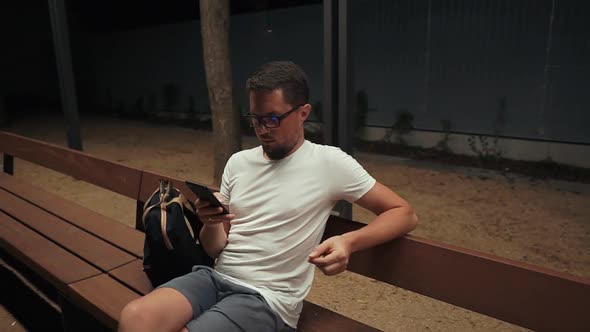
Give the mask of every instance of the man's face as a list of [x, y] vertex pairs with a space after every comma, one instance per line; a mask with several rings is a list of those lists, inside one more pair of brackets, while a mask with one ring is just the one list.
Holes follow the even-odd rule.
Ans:
[[[254, 127], [256, 135], [261, 143], [263, 150], [269, 159], [278, 160], [287, 156], [297, 144], [303, 141], [304, 137], [303, 124], [309, 113], [310, 109], [310, 104], [304, 104], [280, 120], [280, 126], [276, 128], [267, 128], [261, 125]], [[299, 105], [292, 105], [285, 102], [282, 89], [278, 89], [271, 92], [250, 92], [249, 96], [250, 102], [250, 114], [257, 116], [281, 116]]]

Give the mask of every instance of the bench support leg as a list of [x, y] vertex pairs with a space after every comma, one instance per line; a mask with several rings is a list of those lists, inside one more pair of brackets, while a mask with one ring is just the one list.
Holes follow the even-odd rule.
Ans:
[[8, 174], [13, 175], [14, 164], [12, 155], [4, 154], [3, 155], [3, 171]]
[[96, 319], [84, 311], [74, 305], [61, 294], [58, 295], [58, 301], [62, 311], [62, 324], [65, 332], [83, 331], [94, 332], [106, 332], [111, 330]]

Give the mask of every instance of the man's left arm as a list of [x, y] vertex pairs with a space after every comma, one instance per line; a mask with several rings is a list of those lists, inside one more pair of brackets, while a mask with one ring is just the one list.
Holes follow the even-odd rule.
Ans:
[[374, 186], [364, 195], [354, 203], [375, 213], [377, 217], [366, 226], [354, 231], [330, 238], [320, 244], [309, 256], [309, 262], [316, 265], [327, 275], [334, 275], [343, 271], [347, 268], [350, 255], [355, 252], [372, 247], [402, 236], [416, 228], [418, 219], [410, 204], [383, 184], [376, 182]]

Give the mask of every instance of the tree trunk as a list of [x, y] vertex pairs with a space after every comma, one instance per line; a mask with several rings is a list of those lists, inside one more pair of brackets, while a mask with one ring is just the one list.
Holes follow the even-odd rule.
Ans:
[[229, 21], [230, 17], [229, 0], [200, 0], [200, 17], [204, 56], [203, 55], [212, 118], [214, 157], [214, 184], [219, 186], [225, 165], [230, 156], [241, 149], [241, 137], [238, 111], [232, 94], [232, 74], [229, 50]]

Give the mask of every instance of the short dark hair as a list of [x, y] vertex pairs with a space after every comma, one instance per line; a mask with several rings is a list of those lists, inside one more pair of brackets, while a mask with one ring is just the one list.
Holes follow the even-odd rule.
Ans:
[[309, 91], [306, 74], [298, 65], [290, 61], [273, 61], [265, 64], [258, 68], [246, 82], [246, 88], [248, 92], [252, 91], [257, 92], [271, 92], [280, 88], [283, 92], [285, 101], [292, 105], [305, 104], [309, 102]]

